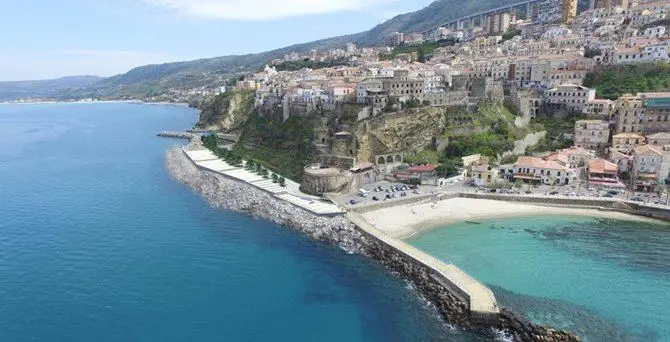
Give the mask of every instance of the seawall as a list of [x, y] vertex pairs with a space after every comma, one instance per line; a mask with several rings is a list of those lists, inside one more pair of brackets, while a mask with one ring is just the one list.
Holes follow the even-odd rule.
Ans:
[[333, 216], [320, 216], [278, 199], [270, 194], [241, 181], [198, 168], [183, 152], [182, 147], [173, 147], [166, 152], [165, 163], [172, 177], [199, 193], [214, 207], [241, 212], [298, 230], [316, 240], [327, 241], [351, 253], [358, 253], [372, 258], [395, 271], [414, 285], [418, 293], [434, 305], [446, 322], [468, 329], [479, 329], [493, 338], [494, 332], [492, 328], [502, 328], [518, 341], [578, 341], [572, 334], [557, 332], [534, 325], [522, 317], [498, 308], [490, 290], [452, 265], [447, 265], [399, 240], [388, 237], [362, 219], [358, 213]]
[[531, 204], [534, 205], [558, 207], [556, 206], [580, 209], [595, 209], [603, 211], [611, 211], [640, 216], [666, 221], [670, 221], [670, 210], [666, 207], [647, 205], [638, 202], [630, 201], [621, 201], [613, 199], [606, 199], [571, 197], [570, 198], [545, 196], [541, 197], [537, 196], [509, 195], [486, 194], [470, 193], [458, 193], [457, 197], [480, 199], [487, 199]]

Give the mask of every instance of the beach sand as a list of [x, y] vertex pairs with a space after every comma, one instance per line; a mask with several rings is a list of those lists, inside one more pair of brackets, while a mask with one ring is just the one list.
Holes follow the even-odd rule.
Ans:
[[502, 201], [482, 199], [458, 198], [452, 198], [432, 203], [409, 205], [404, 205], [377, 210], [362, 214], [364, 218], [386, 234], [399, 239], [405, 239], [424, 231], [443, 225], [468, 221], [476, 221], [487, 219], [526, 216], [562, 215], [573, 215], [608, 218], [622, 220], [629, 220], [659, 222], [652, 219], [616, 212], [593, 209], [582, 209], [533, 205]]

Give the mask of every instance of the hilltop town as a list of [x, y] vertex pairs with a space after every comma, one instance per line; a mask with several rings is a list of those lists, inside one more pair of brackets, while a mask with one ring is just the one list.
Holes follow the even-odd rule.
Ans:
[[[638, 190], [658, 192], [670, 172], [670, 91], [670, 61], [669, 2], [663, 1], [590, 0], [589, 9], [577, 14], [577, 0], [541, 0], [477, 15], [423, 32], [397, 32], [387, 37], [387, 46], [361, 48], [350, 42], [340, 49], [290, 53], [254, 73], [247, 74], [216, 88], [216, 99], [202, 102], [201, 129], [239, 135], [238, 150], [293, 178], [302, 178], [304, 190], [317, 194], [350, 191], [377, 180], [410, 181], [437, 184], [456, 175], [476, 185], [490, 187], [522, 182], [546, 185], [580, 185], [610, 189], [631, 186]], [[611, 84], [616, 75], [644, 77], [642, 84]], [[285, 166], [279, 159], [288, 159], [292, 166]]]

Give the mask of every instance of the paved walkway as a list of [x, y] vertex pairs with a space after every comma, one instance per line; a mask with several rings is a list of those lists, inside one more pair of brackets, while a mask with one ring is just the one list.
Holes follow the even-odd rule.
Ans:
[[412, 246], [398, 239], [388, 236], [373, 226], [358, 213], [348, 212], [345, 216], [360, 228], [377, 239], [411, 258], [432, 269], [438, 274], [462, 291], [468, 298], [470, 305], [470, 311], [473, 316], [490, 318], [497, 317], [499, 310], [494, 294], [491, 290], [452, 264], [447, 264]]
[[207, 149], [188, 150], [184, 149], [184, 153], [199, 167], [246, 183], [269, 193], [277, 198], [309, 211], [318, 215], [338, 215], [345, 212], [334, 204], [324, 201], [317, 197], [305, 194], [299, 191], [299, 183], [286, 179], [285, 188], [269, 179], [247, 170], [243, 167], [239, 167], [231, 165], [219, 158]]

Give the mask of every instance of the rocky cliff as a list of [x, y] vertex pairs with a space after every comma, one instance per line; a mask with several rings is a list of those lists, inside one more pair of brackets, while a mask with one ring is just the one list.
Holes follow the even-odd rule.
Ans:
[[245, 122], [254, 109], [254, 92], [251, 90], [237, 90], [218, 95], [212, 100], [200, 106], [202, 110], [198, 126], [203, 129], [220, 131], [225, 132], [233, 132], [239, 129]]

